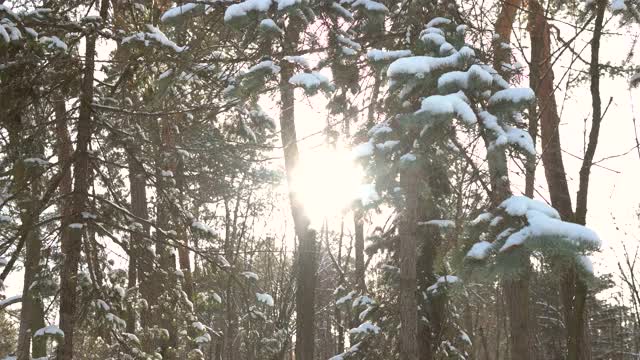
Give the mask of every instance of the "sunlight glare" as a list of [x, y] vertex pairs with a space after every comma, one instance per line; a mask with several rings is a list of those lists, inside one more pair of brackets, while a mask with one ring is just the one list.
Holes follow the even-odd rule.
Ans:
[[294, 171], [292, 189], [298, 194], [302, 201], [306, 212], [314, 225], [320, 222], [326, 217], [339, 216], [343, 211], [348, 210], [353, 200], [357, 199], [363, 176], [362, 168], [353, 162], [350, 150], [341, 147], [337, 148], [320, 147], [301, 154], [301, 160], [298, 167]]

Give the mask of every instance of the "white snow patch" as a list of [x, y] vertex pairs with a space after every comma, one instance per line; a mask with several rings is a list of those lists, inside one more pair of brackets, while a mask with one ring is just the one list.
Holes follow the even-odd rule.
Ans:
[[269, 60], [265, 60], [251, 67], [247, 70], [247, 73], [251, 73], [262, 70], [267, 70], [271, 72], [272, 74], [276, 74], [280, 72], [281, 68], [279, 66], [275, 65], [273, 61]]
[[264, 293], [256, 293], [256, 296], [258, 301], [263, 303], [268, 306], [273, 307], [274, 305], [274, 301], [271, 295]]
[[377, 144], [376, 143], [376, 148], [381, 151], [384, 152], [392, 150], [392, 149], [400, 143], [400, 141], [396, 140], [388, 140], [383, 143]]
[[471, 107], [457, 94], [451, 94], [447, 95], [433, 95], [428, 97], [422, 101], [421, 108], [414, 114], [426, 113], [431, 116], [456, 116], [469, 125], [476, 124], [477, 119]]
[[267, 12], [272, 3], [272, 0], [247, 0], [240, 3], [231, 5], [226, 10], [224, 16], [224, 21], [227, 22], [231, 21], [235, 19], [247, 16], [249, 12], [255, 11], [260, 12]]
[[344, 296], [338, 299], [335, 304], [337, 305], [341, 305], [347, 302], [348, 301], [352, 300], [356, 293], [356, 291], [352, 291], [350, 292]]
[[356, 0], [350, 5], [354, 8], [360, 7], [364, 7], [366, 10], [374, 12], [388, 12], [388, 8], [384, 5], [381, 3], [375, 1], [369, 0]]
[[323, 75], [317, 72], [312, 72], [310, 73], [299, 73], [294, 75], [289, 79], [289, 83], [293, 85], [302, 87], [308, 90], [312, 90], [318, 88], [323, 84], [329, 86], [329, 79]]
[[308, 60], [303, 56], [286, 56], [285, 55], [284, 60], [288, 61], [288, 62], [296, 64], [306, 69], [312, 68]]
[[352, 20], [353, 18], [353, 14], [348, 10], [338, 3], [337, 2], [333, 2], [331, 6], [335, 11], [343, 17], [349, 20]]
[[47, 335], [51, 335], [55, 336], [64, 337], [64, 332], [54, 325], [50, 325], [43, 328], [39, 329], [34, 333], [34, 337], [44, 336]]
[[362, 143], [354, 147], [351, 152], [351, 155], [353, 159], [359, 159], [365, 157], [370, 157], [374, 152], [374, 148], [375, 150], [374, 144], [370, 142], [365, 142], [367, 143]]
[[276, 0], [278, 4], [277, 9], [281, 11], [282, 10], [284, 10], [289, 7], [303, 3], [302, 2], [302, 0]]
[[540, 212], [551, 218], [560, 219], [559, 213], [552, 207], [543, 202], [524, 196], [514, 195], [502, 202], [498, 207], [502, 209], [508, 214], [512, 216], [522, 216], [526, 215], [528, 211], [533, 210]]
[[274, 20], [267, 18], [268, 19], [264, 19], [259, 23], [260, 28], [277, 31], [277, 32], [282, 33], [284, 32], [276, 23]]
[[500, 103], [504, 103], [508, 102], [512, 103], [531, 102], [535, 100], [535, 94], [532, 89], [528, 88], [510, 88], [496, 92], [489, 100], [489, 106], [493, 106]]
[[259, 280], [259, 278], [257, 274], [253, 272], [247, 271], [243, 272], [242, 271], [241, 275], [248, 279], [251, 279], [257, 281]]
[[369, 321], [366, 321], [358, 326], [357, 328], [353, 328], [349, 330], [349, 334], [356, 335], [354, 334], [359, 334], [371, 332], [372, 333], [377, 334], [380, 332], [380, 328]]
[[482, 241], [474, 244], [465, 256], [471, 258], [478, 260], [484, 260], [489, 254], [491, 250], [493, 245], [486, 241]]
[[450, 228], [455, 227], [455, 222], [451, 220], [445, 220], [437, 219], [435, 220], [431, 220], [417, 223], [419, 224], [417, 225], [426, 225], [437, 226], [441, 228]]
[[413, 162], [417, 160], [417, 156], [414, 154], [410, 152], [401, 156], [399, 160], [400, 160], [401, 163], [409, 163]]
[[196, 8], [198, 4], [192, 3], [188, 3], [171, 8], [164, 12], [160, 19], [161, 22], [166, 22], [173, 19], [191, 11]]
[[47, 44], [47, 48], [52, 49], [50, 50], [58, 49], [64, 52], [68, 51], [68, 46], [59, 38], [57, 36], [53, 36], [47, 37], [48, 36], [44, 36], [39, 39], [39, 43]]
[[593, 263], [589, 257], [585, 255], [580, 255], [578, 258], [578, 262], [586, 272], [590, 274], [594, 274], [594, 267]]
[[432, 27], [436, 27], [449, 24], [451, 23], [451, 20], [446, 18], [440, 17], [436, 17], [427, 23], [426, 26], [428, 28]]
[[446, 276], [439, 277], [435, 283], [429, 287], [428, 286], [427, 291], [432, 292], [434, 292], [438, 290], [438, 288], [444, 285], [449, 284], [456, 283], [460, 281], [460, 280], [457, 276], [451, 275], [444, 275]]
[[585, 245], [592, 248], [599, 248], [601, 245], [601, 240], [595, 232], [582, 225], [566, 222], [559, 219], [559, 215], [555, 209], [539, 201], [520, 196], [513, 196], [505, 201], [499, 206], [513, 216], [526, 216], [528, 225], [509, 236], [500, 250], [502, 252], [514, 246], [522, 245], [528, 239], [534, 237], [558, 237], [564, 241], [574, 245]]
[[489, 212], [486, 212], [479, 215], [473, 220], [471, 222], [472, 225], [477, 225], [481, 223], [490, 221], [493, 217], [493, 214]]
[[367, 58], [371, 61], [389, 61], [394, 60], [405, 57], [411, 56], [412, 52], [409, 50], [388, 50], [372, 49], [367, 52]]

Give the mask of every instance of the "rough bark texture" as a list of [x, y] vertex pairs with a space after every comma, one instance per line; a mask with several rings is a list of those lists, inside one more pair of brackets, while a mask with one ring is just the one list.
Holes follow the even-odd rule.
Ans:
[[365, 271], [364, 252], [364, 227], [363, 220], [364, 214], [362, 208], [354, 209], [353, 218], [354, 216], [355, 238], [354, 244], [355, 258], [355, 277], [357, 289], [362, 293], [366, 293]]
[[[502, 284], [506, 300], [510, 329], [509, 346], [511, 350], [510, 359], [526, 360], [534, 358], [533, 353], [533, 341], [532, 337], [529, 310], [529, 258], [522, 256], [523, 272], [512, 278], [504, 280]], [[521, 0], [507, 0], [502, 3], [501, 11], [496, 22], [496, 32], [500, 40], [494, 44], [495, 57], [494, 62], [495, 69], [507, 80], [512, 74], [508, 71], [510, 67], [502, 65], [510, 63], [510, 52], [508, 48], [503, 48], [500, 43], [510, 43], [511, 35], [517, 11], [522, 4]], [[506, 155], [504, 151], [488, 151], [488, 159], [492, 188], [492, 204], [495, 208], [503, 201], [511, 195], [510, 184], [508, 178], [508, 172]]]
[[[448, 296], [442, 292], [437, 294], [431, 293], [427, 301], [418, 296], [418, 319], [425, 318], [429, 321], [418, 321], [418, 351], [420, 360], [431, 360], [437, 358], [437, 351], [445, 337], [443, 327], [446, 317], [446, 307], [448, 303]], [[444, 164], [441, 159], [436, 159], [421, 168], [419, 178], [421, 182], [420, 190], [418, 194], [417, 222], [443, 218], [443, 214], [438, 205], [451, 195], [451, 189], [447, 174], [448, 164]], [[417, 248], [416, 252], [417, 258], [416, 270], [418, 291], [425, 289], [434, 284], [438, 277], [435, 273], [435, 265], [439, 248], [446, 252], [443, 248], [443, 238], [440, 229], [429, 226], [419, 226], [417, 233]]]
[[21, 117], [17, 112], [13, 117], [9, 133], [11, 144], [17, 149], [14, 164], [14, 184], [20, 211], [21, 225], [29, 227], [21, 230], [25, 235], [24, 279], [17, 352], [17, 360], [29, 360], [31, 355], [35, 358], [46, 357], [46, 340], [43, 336], [33, 338], [33, 349], [31, 354], [32, 337], [35, 331], [45, 326], [42, 300], [38, 293], [38, 287], [31, 286], [36, 282], [40, 264], [41, 252], [41, 242], [39, 230], [31, 225], [37, 222], [39, 208], [38, 203], [39, 193], [41, 193], [38, 167], [26, 166], [24, 159], [33, 156], [37, 156], [39, 152], [35, 148], [34, 139], [28, 139], [23, 129]]
[[529, 28], [532, 46], [531, 51], [531, 62], [535, 64], [539, 71], [537, 75], [539, 79], [532, 79], [532, 85], [537, 97], [540, 117], [542, 157], [551, 200], [552, 206], [558, 210], [563, 220], [568, 221], [573, 221], [573, 213], [562, 156], [559, 131], [559, 118], [554, 93], [554, 75], [551, 62], [550, 35], [550, 28], [545, 18], [542, 6], [536, 0], [530, 0], [529, 5]]
[[[513, 24], [515, 20], [515, 17], [519, 8], [522, 4], [522, 0], [505, 0], [500, 2], [502, 4], [501, 9], [496, 22], [495, 31], [498, 36], [498, 41], [510, 44], [511, 35], [513, 28]], [[494, 68], [502, 74], [510, 67], [503, 67], [504, 64], [510, 64], [511, 53], [509, 48], [498, 46], [494, 46]]]
[[[316, 245], [315, 232], [310, 229], [310, 222], [304, 211], [303, 205], [297, 194], [290, 189], [289, 194], [291, 208], [296, 234], [298, 240], [297, 263], [298, 267], [296, 285], [296, 337], [295, 356], [296, 360], [314, 360], [314, 335], [316, 268]], [[288, 183], [291, 184], [293, 180], [293, 172], [299, 160], [295, 122], [295, 107], [294, 89], [288, 82], [293, 74], [294, 68], [292, 64], [282, 63], [280, 87], [281, 99], [281, 112], [280, 116], [281, 138], [284, 150], [285, 166]], [[293, 21], [286, 30], [284, 44], [284, 54], [291, 53], [295, 48], [299, 40], [299, 29]]]
[[400, 322], [401, 326], [399, 335], [400, 343], [400, 360], [418, 360], [417, 321], [418, 317], [416, 293], [416, 274], [417, 228], [418, 194], [418, 172], [414, 169], [406, 169], [401, 176], [401, 182], [405, 195], [405, 208], [401, 218], [399, 230], [400, 244], [400, 249], [399, 253], [400, 261]]
[[[523, 271], [512, 278], [504, 280], [502, 284], [506, 299], [510, 330], [509, 344], [511, 351], [510, 358], [514, 360], [526, 360], [533, 359], [533, 340], [531, 331], [529, 311], [530, 306], [529, 301], [529, 262], [528, 257], [524, 256], [521, 260], [523, 264]], [[511, 195], [510, 184], [508, 178], [508, 172], [506, 155], [504, 151], [498, 151], [494, 150], [488, 152], [488, 161], [492, 183], [492, 201], [494, 208]]]
[[[152, 295], [152, 288], [151, 275], [153, 267], [152, 254], [147, 254], [148, 250], [146, 245], [149, 234], [149, 224], [142, 222], [141, 227], [130, 233], [131, 239], [129, 273], [129, 288], [135, 287], [139, 280], [141, 295], [147, 301]], [[128, 152], [129, 181], [131, 202], [131, 213], [138, 218], [148, 219], [147, 199], [146, 190], [146, 179], [142, 163], [137, 159], [138, 151], [133, 143]], [[151, 322], [151, 313], [147, 310], [143, 310], [141, 316], [141, 323], [143, 327], [147, 327]], [[129, 309], [128, 330], [135, 329], [135, 309]]]
[[[91, 139], [92, 125], [91, 115], [92, 111], [94, 70], [95, 66], [94, 60], [96, 40], [95, 35], [88, 35], [86, 43], [85, 66], [81, 88], [80, 105], [77, 129], [77, 139], [74, 166], [74, 193], [72, 199], [72, 206], [71, 223], [83, 223], [82, 213], [86, 209], [88, 197], [89, 161], [88, 147]], [[61, 272], [60, 307], [60, 328], [64, 333], [64, 341], [57, 347], [57, 360], [69, 360], [73, 358], [73, 343], [76, 318], [76, 296], [77, 274], [82, 244], [83, 228], [74, 228], [69, 231], [69, 236], [62, 244], [62, 251], [64, 258]]]
[[[599, 90], [599, 46], [605, 9], [607, 5], [606, 1], [598, 0], [596, 4], [596, 21], [592, 43], [591, 66], [590, 70], [593, 107], [593, 122], [586, 154], [580, 173], [580, 182], [575, 215], [573, 211], [561, 152], [559, 129], [559, 118], [554, 95], [553, 72], [551, 61], [550, 36], [549, 25], [544, 17], [544, 10], [537, 1], [530, 1], [529, 6], [530, 11], [529, 30], [532, 40], [532, 63], [537, 69], [539, 79], [532, 79], [532, 84], [539, 101], [541, 128], [542, 158], [552, 204], [560, 213], [562, 220], [585, 224], [588, 184], [591, 164], [597, 143], [601, 118], [601, 104]], [[588, 289], [584, 281], [578, 276], [575, 264], [569, 264], [564, 270], [560, 283], [560, 290], [566, 327], [567, 360], [591, 360], [591, 353], [585, 307]]]

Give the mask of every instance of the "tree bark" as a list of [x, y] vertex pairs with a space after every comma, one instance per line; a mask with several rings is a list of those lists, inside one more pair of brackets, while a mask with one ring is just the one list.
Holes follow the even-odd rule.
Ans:
[[[510, 40], [516, 15], [519, 8], [522, 4], [522, 0], [505, 0], [501, 2], [502, 6], [496, 22], [495, 29], [496, 35], [498, 35], [497, 41], [510, 44]], [[494, 68], [506, 78], [505, 74], [507, 73], [509, 68], [504, 66], [510, 64], [511, 55], [510, 48], [500, 46], [500, 44], [495, 44], [498, 46], [494, 46]]]
[[[587, 195], [590, 169], [597, 144], [601, 117], [601, 103], [599, 91], [599, 51], [606, 1], [599, 0], [595, 3], [596, 17], [594, 36], [591, 45], [591, 65], [590, 69], [593, 112], [593, 122], [586, 154], [580, 173], [580, 184], [577, 198], [576, 213], [573, 212], [561, 151], [559, 129], [559, 118], [554, 95], [553, 72], [551, 61], [550, 36], [549, 26], [544, 16], [544, 10], [538, 2], [534, 0], [529, 3], [530, 12], [529, 29], [532, 38], [531, 59], [532, 63], [538, 70], [539, 82], [533, 82], [533, 88], [539, 100], [541, 124], [541, 140], [543, 151], [542, 158], [552, 204], [560, 213], [562, 220], [584, 225], [586, 221]], [[584, 280], [579, 278], [575, 263], [570, 263], [561, 275], [560, 290], [566, 327], [567, 360], [591, 360], [591, 352], [585, 308], [588, 289]]]
[[41, 297], [38, 293], [37, 278], [40, 272], [41, 244], [40, 234], [37, 228], [31, 228], [32, 224], [37, 223], [39, 208], [38, 202], [41, 184], [37, 168], [26, 166], [24, 159], [43, 153], [34, 148], [35, 139], [28, 139], [23, 130], [21, 114], [15, 113], [9, 131], [11, 146], [16, 149], [14, 163], [14, 179], [15, 191], [18, 195], [17, 200], [20, 211], [21, 225], [31, 227], [23, 230], [26, 238], [25, 243], [26, 251], [24, 261], [24, 278], [17, 353], [18, 360], [28, 360], [32, 357], [37, 358], [46, 356], [46, 338], [42, 336], [33, 338], [33, 348], [31, 352], [32, 337], [35, 331], [44, 327], [44, 311]]
[[364, 212], [362, 208], [358, 207], [353, 211], [355, 234], [354, 250], [355, 252], [355, 278], [358, 291], [362, 294], [367, 292], [365, 277], [364, 247]]
[[576, 199], [576, 209], [575, 220], [577, 224], [586, 225], [586, 220], [587, 206], [590, 172], [598, 142], [600, 129], [600, 125], [602, 120], [602, 106], [600, 92], [600, 68], [599, 64], [600, 42], [603, 29], [604, 14], [607, 6], [607, 2], [602, 0], [595, 1], [596, 15], [593, 34], [594, 34], [591, 43], [590, 84], [590, 88], [592, 99], [592, 121], [588, 144], [586, 150], [583, 163], [579, 173], [579, 188]]
[[[89, 159], [88, 148], [91, 139], [92, 129], [92, 116], [93, 87], [95, 63], [96, 34], [90, 34], [87, 38], [86, 44], [85, 63], [80, 99], [80, 105], [77, 129], [77, 141], [74, 165], [74, 191], [72, 199], [72, 207], [71, 222], [80, 224], [84, 222], [81, 214], [86, 208], [88, 200]], [[76, 294], [77, 276], [84, 229], [75, 227], [69, 230], [69, 236], [62, 244], [62, 251], [64, 258], [61, 272], [60, 307], [60, 328], [64, 334], [64, 339], [57, 349], [57, 360], [71, 360], [73, 356], [73, 343], [76, 318]]]
[[[281, 103], [280, 125], [281, 129], [281, 138], [284, 150], [285, 167], [289, 189], [289, 197], [296, 235], [298, 239], [297, 262], [298, 269], [296, 283], [296, 337], [295, 356], [296, 360], [314, 360], [315, 304], [316, 268], [316, 245], [315, 232], [310, 229], [310, 221], [305, 213], [302, 201], [291, 188], [293, 180], [293, 172], [299, 161], [299, 155], [295, 123], [295, 104], [294, 89], [288, 82], [293, 74], [294, 66], [286, 62], [282, 66], [280, 83]], [[283, 45], [285, 54], [293, 53], [299, 40], [300, 30], [293, 19], [291, 23], [287, 28]]]
[[[529, 262], [528, 255], [522, 257], [523, 269], [521, 273], [510, 279], [503, 280], [502, 284], [506, 298], [510, 329], [509, 345], [511, 359], [526, 360], [534, 358], [529, 309]], [[507, 80], [513, 75], [504, 64], [510, 62], [510, 50], [501, 46], [502, 42], [510, 44], [513, 25], [517, 11], [522, 4], [522, 0], [508, 0], [501, 3], [502, 7], [496, 23], [496, 32], [499, 37], [498, 43], [494, 43], [494, 50], [495, 54], [494, 65], [499, 74]], [[492, 204], [495, 208], [503, 201], [511, 195], [506, 155], [504, 151], [489, 150], [487, 154], [492, 187]], [[527, 162], [527, 185], [532, 187], [533, 172], [530, 168], [535, 159], [529, 158]]]
[[401, 175], [401, 182], [405, 195], [405, 207], [399, 227], [400, 247], [399, 255], [400, 259], [400, 322], [401, 326], [399, 335], [400, 341], [400, 360], [418, 360], [417, 321], [418, 315], [416, 293], [417, 289], [416, 274], [417, 230], [418, 195], [418, 173], [416, 169], [411, 168], [404, 171]]
[[[128, 287], [131, 288], [135, 287], [139, 280], [141, 297], [148, 302], [152, 295], [152, 286], [151, 276], [153, 269], [153, 262], [151, 254], [147, 254], [148, 250], [146, 244], [148, 243], [149, 229], [148, 223], [142, 223], [140, 227], [130, 233], [131, 242], [130, 247], [129, 282]], [[127, 154], [129, 173], [129, 182], [131, 202], [131, 211], [134, 216], [144, 219], [148, 219], [147, 199], [146, 190], [146, 177], [142, 163], [139, 158], [139, 150], [135, 144], [131, 144]], [[136, 320], [135, 315], [135, 309], [128, 309], [129, 315], [127, 325], [127, 332], [134, 333]], [[141, 315], [141, 325], [145, 327], [149, 326], [152, 321], [150, 318], [151, 314], [148, 309], [144, 309]]]
[[532, 79], [533, 89], [537, 97], [540, 116], [542, 159], [548, 184], [552, 206], [558, 210], [563, 220], [568, 221], [573, 221], [573, 213], [562, 156], [562, 152], [559, 131], [559, 119], [555, 97], [554, 76], [551, 61], [550, 36], [550, 29], [544, 14], [544, 10], [537, 0], [530, 0], [529, 5], [529, 30], [531, 37], [531, 61], [538, 68], [537, 79]]

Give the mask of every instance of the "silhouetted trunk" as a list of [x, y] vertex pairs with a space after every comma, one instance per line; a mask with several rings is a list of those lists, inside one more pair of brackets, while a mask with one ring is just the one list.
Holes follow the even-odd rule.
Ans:
[[[285, 167], [289, 189], [290, 204], [298, 243], [297, 255], [296, 304], [296, 344], [295, 348], [296, 360], [314, 360], [315, 305], [316, 267], [316, 245], [315, 232], [310, 229], [310, 222], [305, 213], [301, 198], [290, 188], [293, 181], [293, 172], [299, 161], [299, 155], [295, 123], [295, 104], [294, 89], [288, 81], [293, 75], [294, 65], [284, 62], [282, 66], [280, 83], [281, 107], [280, 122], [282, 143], [284, 151]], [[283, 54], [292, 54], [299, 42], [300, 30], [292, 20], [285, 33]]]
[[355, 277], [357, 289], [362, 294], [366, 293], [365, 269], [364, 254], [364, 212], [362, 208], [355, 208], [353, 214], [354, 219], [355, 237], [354, 247], [355, 255]]
[[62, 252], [64, 259], [61, 272], [60, 303], [60, 328], [64, 334], [64, 340], [58, 344], [57, 353], [57, 360], [69, 360], [73, 358], [73, 344], [76, 319], [76, 295], [77, 277], [84, 227], [81, 213], [86, 210], [88, 199], [89, 175], [89, 156], [88, 149], [91, 138], [92, 128], [92, 118], [93, 87], [95, 63], [96, 34], [89, 34], [86, 39], [85, 64], [81, 88], [79, 113], [77, 127], [77, 138], [74, 165], [74, 192], [72, 198], [71, 222], [73, 226], [69, 231], [69, 235], [62, 244]]

